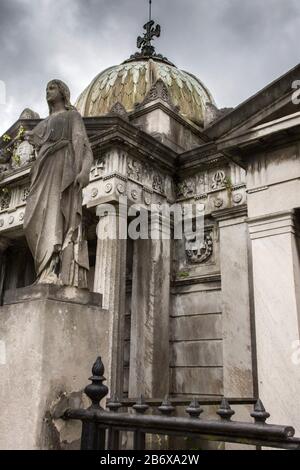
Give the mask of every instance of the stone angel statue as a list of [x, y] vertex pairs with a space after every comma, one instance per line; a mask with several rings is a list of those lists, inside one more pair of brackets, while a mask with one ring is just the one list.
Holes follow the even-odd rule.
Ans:
[[81, 116], [70, 102], [70, 91], [66, 84], [59, 80], [52, 80], [47, 86], [47, 100], [49, 108], [49, 117], [42, 121], [31, 131], [27, 132], [25, 138], [37, 149], [37, 158], [32, 167], [30, 192], [27, 201], [24, 223], [24, 229], [27, 241], [35, 262], [37, 277], [37, 283], [87, 288], [87, 275], [89, 268], [89, 263], [87, 242], [83, 239], [82, 216], [82, 189], [88, 185], [90, 172], [93, 161], [93, 156], [84, 124]]

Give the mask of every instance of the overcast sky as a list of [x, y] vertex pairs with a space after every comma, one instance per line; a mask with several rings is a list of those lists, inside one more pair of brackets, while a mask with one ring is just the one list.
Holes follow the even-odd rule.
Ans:
[[[73, 102], [94, 77], [103, 69], [122, 62], [136, 51], [136, 37], [142, 33], [142, 27], [148, 18], [148, 0], [0, 0], [0, 81], [5, 81], [7, 94], [6, 105], [0, 104], [0, 134], [10, 127], [25, 107], [30, 107], [44, 117], [48, 114], [44, 95], [46, 83], [53, 78], [60, 78], [70, 86]], [[287, 71], [299, 62], [300, 0], [153, 0], [153, 17], [162, 25], [162, 37], [155, 42], [157, 52], [164, 54], [179, 67], [198, 76], [210, 89], [219, 107], [230, 107], [235, 106]]]

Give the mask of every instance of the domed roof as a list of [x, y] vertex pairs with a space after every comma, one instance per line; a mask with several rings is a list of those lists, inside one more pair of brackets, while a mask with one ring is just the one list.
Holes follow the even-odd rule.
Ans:
[[110, 67], [99, 74], [83, 92], [78, 99], [75, 105], [82, 116], [89, 117], [99, 116], [108, 114], [114, 105], [119, 102], [123, 105], [127, 112], [133, 111], [136, 104], [141, 103], [157, 80], [161, 79], [167, 87], [171, 100], [175, 106], [179, 106], [179, 113], [184, 117], [194, 122], [199, 125], [203, 124], [207, 103], [215, 103], [208, 89], [203, 85], [201, 81], [194, 76], [173, 66], [168, 63], [150, 58], [147, 60], [134, 60], [126, 62], [118, 66]]
[[167, 88], [172, 104], [179, 109], [181, 115], [199, 125], [203, 125], [208, 105], [215, 104], [209, 91], [198, 78], [187, 72], [180, 70], [160, 54], [156, 54], [152, 42], [155, 37], [160, 37], [161, 27], [152, 20], [150, 15], [150, 21], [144, 25], [145, 35], [137, 38], [137, 45], [141, 52], [137, 52], [121, 65], [110, 67], [99, 74], [83, 92], [78, 99], [75, 105], [83, 117], [94, 117], [108, 114], [116, 103], [121, 103], [127, 112], [133, 111], [136, 105], [142, 103], [153, 86], [158, 80], [162, 80]]

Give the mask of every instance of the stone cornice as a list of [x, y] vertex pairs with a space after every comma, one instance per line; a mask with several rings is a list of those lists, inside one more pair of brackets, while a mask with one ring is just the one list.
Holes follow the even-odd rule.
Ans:
[[271, 145], [275, 134], [283, 133], [283, 136], [289, 140], [292, 138], [287, 132], [293, 129], [295, 132], [300, 133], [300, 112], [298, 112], [279, 119], [257, 126], [232, 138], [231, 137], [217, 141], [217, 148], [220, 152], [230, 150], [236, 148], [242, 149], [242, 150], [251, 145], [260, 145], [264, 146], [266, 144], [268, 139], [271, 139]]
[[90, 141], [95, 154], [99, 156], [108, 151], [113, 146], [120, 146], [138, 158], [144, 157], [150, 162], [155, 162], [166, 169], [170, 172], [175, 172], [175, 164], [177, 153], [147, 134], [137, 128], [129, 129], [123, 126], [116, 125], [105, 131], [91, 137]]
[[[203, 284], [216, 283], [220, 283], [221, 281], [221, 274], [209, 274], [205, 275], [191, 275], [187, 278], [183, 279], [176, 278], [172, 283], [172, 288], [175, 289], [179, 287], [187, 286], [192, 285]], [[220, 289], [215, 289], [218, 290]], [[172, 292], [175, 293], [177, 292]]]
[[[298, 65], [251, 97], [241, 104], [228, 114], [211, 124], [205, 131], [208, 136], [215, 139], [228, 135], [248, 122], [248, 127], [256, 125], [255, 118], [263, 112], [268, 110], [269, 116], [275, 103], [282, 101], [286, 101], [286, 97], [289, 96], [293, 93], [292, 86], [293, 81], [299, 80], [300, 72], [300, 63]], [[260, 116], [261, 121], [268, 116]]]
[[241, 205], [243, 206], [238, 206], [217, 211], [213, 212], [211, 215], [211, 217], [220, 222], [227, 221], [240, 218], [247, 217], [248, 213], [248, 210], [247, 205]]
[[19, 169], [15, 169], [11, 171], [3, 176], [3, 179], [0, 180], [0, 187], [2, 187], [7, 186], [11, 184], [13, 185], [20, 182], [22, 180], [29, 180], [29, 176], [32, 164], [32, 163], [29, 164]]
[[190, 151], [184, 153], [178, 156], [177, 161], [177, 167], [178, 171], [186, 173], [197, 170], [201, 171], [215, 166], [225, 165], [229, 163], [229, 159], [222, 154], [223, 153], [218, 152], [216, 145], [211, 142], [196, 148]]

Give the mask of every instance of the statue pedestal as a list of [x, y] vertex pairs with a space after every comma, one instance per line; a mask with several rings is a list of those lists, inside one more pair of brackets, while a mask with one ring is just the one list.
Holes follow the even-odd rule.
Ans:
[[0, 308], [0, 450], [28, 450], [60, 448], [61, 438], [49, 412], [63, 394], [77, 396], [79, 400], [91, 374], [91, 367], [98, 355], [102, 356], [104, 364], [108, 362], [109, 347], [108, 343], [109, 313], [101, 308], [103, 296], [76, 289], [42, 285], [8, 292], [4, 300], [4, 306]]

